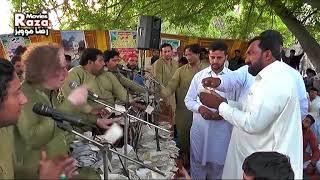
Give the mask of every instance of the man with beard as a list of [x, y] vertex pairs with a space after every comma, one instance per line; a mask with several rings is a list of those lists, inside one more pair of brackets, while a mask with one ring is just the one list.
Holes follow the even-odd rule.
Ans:
[[[166, 87], [171, 79], [178, 68], [179, 67], [178, 62], [173, 59], [173, 50], [171, 45], [166, 43], [165, 43], [160, 46], [161, 53], [161, 57], [153, 64], [153, 68], [152, 73], [155, 78], [162, 86]], [[175, 94], [172, 94], [171, 96], [167, 98], [167, 104], [171, 106], [171, 110], [175, 113], [176, 107], [176, 103]], [[175, 116], [176, 115], [173, 115], [173, 120]], [[174, 124], [175, 126], [175, 121]]]
[[188, 111], [184, 103], [184, 99], [193, 77], [196, 73], [207, 67], [207, 64], [202, 63], [200, 60], [200, 56], [201, 48], [199, 44], [192, 44], [185, 47], [185, 55], [188, 60], [188, 64], [184, 65], [176, 70], [172, 78], [168, 83], [167, 88], [162, 88], [161, 93], [163, 97], [168, 97], [175, 93], [176, 93], [177, 100], [176, 119], [175, 118], [177, 132], [183, 155], [184, 162], [186, 167], [190, 166], [189, 165], [190, 147], [190, 130], [192, 122], [192, 112]]
[[[101, 92], [97, 81], [97, 77], [103, 72], [103, 68], [105, 64], [103, 58], [103, 54], [100, 50], [93, 48], [86, 48], [83, 52], [80, 58], [80, 65], [73, 68], [68, 72], [68, 76], [62, 88], [62, 93], [64, 98], [68, 97], [71, 92], [71, 88], [69, 86], [71, 82], [75, 81], [81, 85], [85, 85], [89, 90], [98, 95], [101, 96]], [[83, 105], [79, 108], [75, 109], [71, 104], [66, 104], [64, 111], [69, 112], [73, 112], [80, 116], [84, 116], [84, 119], [90, 121], [90, 123], [97, 124], [97, 126], [103, 129], [107, 129], [112, 122], [112, 119], [100, 118], [106, 115], [106, 110], [102, 107], [93, 102], [88, 102], [87, 104]]]
[[[223, 92], [233, 91], [236, 90], [236, 101], [242, 102], [248, 94], [251, 87], [256, 77], [248, 72], [248, 65], [245, 65], [236, 70], [224, 75], [220, 75], [219, 78], [211, 78], [213, 77], [203, 79], [202, 82], [205, 87], [211, 87]], [[308, 101], [307, 94], [304, 82], [300, 73], [286, 64], [284, 63], [285, 71], [291, 74], [294, 79], [296, 87], [298, 91], [299, 102], [300, 106], [301, 118], [301, 122], [305, 118], [308, 113], [308, 105], [309, 107]], [[268, 30], [260, 34], [269, 34], [275, 40], [280, 42], [281, 46], [283, 46], [283, 40], [281, 35], [278, 31]]]
[[295, 179], [302, 179], [302, 166], [303, 162], [302, 153], [302, 135], [301, 118], [297, 93], [297, 86], [291, 72], [287, 71], [286, 65], [282, 62], [276, 60], [280, 59], [281, 41], [276, 37], [281, 36], [276, 30], [271, 33], [265, 32], [251, 41], [247, 51], [246, 65], [248, 64], [248, 72], [256, 77], [248, 92], [241, 102], [236, 102], [227, 100], [214, 92], [208, 93], [200, 93], [201, 102], [209, 107], [218, 109], [218, 113], [233, 125], [233, 129], [223, 174], [223, 179], [237, 179], [242, 178], [242, 173], [241, 166], [245, 158], [254, 152], [259, 151], [276, 151], [290, 157], [292, 165], [295, 175]]
[[[195, 74], [192, 80], [184, 101], [187, 108], [193, 112], [193, 120], [190, 135], [190, 153], [191, 175], [192, 179], [221, 179], [223, 168], [231, 134], [232, 127], [230, 123], [224, 120], [218, 121], [213, 121], [222, 118], [214, 116], [215, 109], [210, 109], [201, 103], [198, 94], [202, 87], [201, 82], [203, 78], [210, 77], [215, 77], [219, 75], [228, 73], [231, 71], [223, 65], [227, 59], [228, 46], [224, 42], [216, 41], [209, 46], [209, 59], [211, 66], [208, 67]], [[231, 93], [220, 93], [224, 96], [233, 99], [234, 94], [230, 92]]]
[[[114, 79], [114, 77], [116, 77], [123, 87], [124, 87], [132, 92], [137, 93], [145, 93], [146, 89], [142, 86], [136, 83], [122, 74], [123, 73], [128, 73], [120, 68], [123, 67], [119, 64], [120, 58], [119, 59], [119, 54], [120, 53], [115, 50], [107, 50], [103, 52], [103, 56], [105, 64], [105, 70], [99, 77], [101, 85], [104, 89], [108, 90], [109, 89], [108, 80], [106, 79]], [[126, 96], [127, 91], [126, 90], [124, 96]], [[120, 90], [118, 90], [122, 92], [124, 91]]]
[[159, 58], [160, 53], [159, 49], [155, 49], [153, 50], [152, 50], [151, 65], [153, 65]]
[[236, 70], [242, 66], [245, 65], [244, 61], [241, 56], [241, 53], [239, 49], [237, 49], [233, 52], [235, 52], [235, 57], [229, 60], [229, 64], [228, 68], [233, 71]]

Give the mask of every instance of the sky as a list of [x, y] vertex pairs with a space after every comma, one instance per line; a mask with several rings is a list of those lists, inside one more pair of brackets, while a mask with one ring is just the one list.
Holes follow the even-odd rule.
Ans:
[[0, 0], [0, 5], [1, 3], [0, 10], [0, 24], [1, 22], [0, 29], [0, 34], [6, 34], [14, 32], [10, 26], [11, 25], [10, 23], [11, 13], [10, 9], [12, 8], [11, 3], [7, 0]]

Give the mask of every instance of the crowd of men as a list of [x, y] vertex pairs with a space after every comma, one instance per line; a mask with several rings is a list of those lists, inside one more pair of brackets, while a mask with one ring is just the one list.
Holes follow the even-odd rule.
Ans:
[[[215, 41], [206, 49], [197, 44], [187, 45], [178, 61], [173, 59], [173, 47], [169, 44], [161, 44], [159, 52], [153, 50], [152, 65], [152, 75], [161, 85], [160, 95], [169, 106], [173, 112], [174, 125], [184, 165], [189, 170], [192, 179], [250, 179], [254, 178], [279, 179], [301, 179], [303, 175], [312, 176], [320, 172], [319, 153], [320, 131], [319, 120], [320, 100], [317, 88], [314, 88], [316, 72], [310, 68], [307, 72], [307, 77], [303, 78], [298, 71], [282, 61], [283, 38], [279, 32], [268, 29], [249, 41], [244, 61], [239, 50], [235, 50], [235, 57], [228, 60], [228, 46], [222, 41]], [[78, 65], [74, 66], [69, 55], [65, 55], [63, 48], [53, 43], [36, 43], [24, 48], [10, 62], [4, 59], [0, 60], [0, 79], [1, 83], [0, 104], [0, 137], [3, 144], [0, 148], [0, 178], [27, 178], [32, 179], [43, 178], [56, 179], [62, 176], [77, 178], [100, 178], [99, 172], [94, 168], [77, 167], [73, 159], [68, 156], [71, 150], [70, 146], [75, 139], [73, 135], [60, 129], [58, 124], [46, 117], [35, 114], [32, 110], [34, 103], [42, 103], [66, 113], [79, 117], [103, 130], [107, 130], [113, 123], [117, 123], [118, 119], [112, 117], [105, 107], [90, 101], [86, 101], [79, 104], [71, 102], [70, 96], [74, 91], [69, 83], [76, 82], [83, 88], [97, 94], [99, 98], [112, 106], [116, 104], [127, 104], [142, 109], [133, 98], [134, 94], [140, 94], [149, 91], [144, 84], [146, 79], [139, 71], [136, 57], [131, 59], [124, 66], [119, 64], [120, 59], [118, 51], [112, 50], [101, 51], [95, 48], [86, 48], [82, 50]], [[77, 127], [78, 132], [90, 130], [85, 127]]]

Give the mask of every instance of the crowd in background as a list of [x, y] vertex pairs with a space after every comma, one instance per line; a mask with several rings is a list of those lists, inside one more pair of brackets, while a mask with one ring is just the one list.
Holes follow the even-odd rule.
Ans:
[[[152, 75], [161, 85], [160, 95], [171, 109], [176, 141], [181, 151], [184, 166], [194, 179], [242, 178], [242, 172], [245, 179], [260, 177], [289, 179], [302, 177], [302, 166], [304, 177], [316, 178], [320, 173], [320, 98], [319, 94], [320, 82], [314, 69], [307, 69], [305, 78], [299, 74], [300, 61], [304, 53], [295, 56], [295, 51], [290, 51], [290, 57], [285, 57], [281, 51], [283, 43], [282, 37], [273, 31], [266, 31], [250, 41], [246, 53], [236, 49], [232, 58], [228, 56], [228, 47], [223, 41], [215, 41], [208, 47], [202, 47], [198, 44], [191, 44], [178, 51], [178, 60], [173, 60], [173, 47], [169, 44], [162, 44], [158, 50], [153, 50], [151, 59]], [[117, 120], [108, 114], [103, 107], [87, 102], [78, 106], [71, 103], [67, 100], [72, 91], [68, 84], [75, 81], [97, 94], [104, 100], [112, 105], [119, 103], [126, 103], [139, 108], [138, 103], [133, 99], [134, 95], [146, 92], [144, 72], [138, 65], [138, 58], [132, 58], [121, 64], [119, 54], [115, 49], [103, 51], [93, 48], [80, 49], [80, 59], [72, 60], [59, 45], [50, 43], [42, 44], [32, 44], [28, 47], [19, 47], [11, 61], [17, 76], [22, 82], [21, 88], [28, 101], [20, 102], [21, 116], [12, 122], [13, 130], [7, 133], [15, 138], [14, 142], [9, 142], [17, 162], [14, 166], [14, 176], [34, 178], [38, 176], [41, 151], [44, 147], [50, 158], [70, 154], [70, 145], [74, 137], [59, 129], [58, 125], [52, 121], [43, 121], [44, 117], [34, 114], [31, 109], [34, 103], [41, 102], [66, 112], [79, 116], [103, 130], [107, 130]], [[81, 167], [77, 172], [73, 167], [69, 167], [70, 171], [66, 175], [84, 178], [98, 177], [97, 169]], [[303, 151], [303, 157], [299, 156], [299, 150]], [[4, 94], [0, 104], [5, 102]], [[303, 165], [298, 163], [303, 159]], [[237, 105], [231, 104], [237, 101]]]

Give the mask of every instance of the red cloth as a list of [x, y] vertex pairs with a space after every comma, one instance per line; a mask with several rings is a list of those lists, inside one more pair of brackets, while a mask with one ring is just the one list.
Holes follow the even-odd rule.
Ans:
[[[315, 164], [319, 159], [320, 157], [320, 151], [318, 147], [317, 140], [316, 136], [313, 133], [310, 129], [306, 130], [303, 130], [303, 154], [304, 162], [310, 160]], [[306, 149], [308, 144], [309, 144], [312, 152], [311, 153], [311, 154], [307, 152], [306, 153]]]

